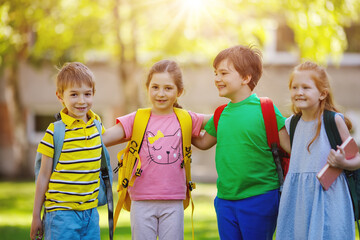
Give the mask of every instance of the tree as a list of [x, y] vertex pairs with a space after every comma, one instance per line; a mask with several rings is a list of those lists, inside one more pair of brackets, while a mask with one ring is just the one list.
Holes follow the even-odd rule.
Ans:
[[338, 60], [347, 46], [343, 27], [355, 21], [359, 21], [360, 3], [356, 0], [341, 1], [337, 0], [306, 0], [302, 1], [276, 0], [163, 0], [156, 1], [146, 0], [81, 0], [77, 1], [61, 0], [13, 0], [9, 1], [0, 0], [0, 70], [2, 85], [6, 86], [1, 94], [5, 95], [14, 134], [13, 135], [14, 160], [18, 176], [28, 169], [26, 158], [27, 144], [26, 128], [24, 118], [25, 111], [21, 98], [18, 75], [19, 63], [26, 62], [39, 66], [46, 61], [58, 66], [67, 61], [82, 61], [96, 59], [98, 53], [104, 54], [118, 64], [119, 79], [125, 97], [124, 112], [132, 111], [142, 104], [142, 99], [139, 95], [140, 80], [143, 76], [142, 69], [163, 58], [175, 58], [182, 64], [210, 64], [211, 60], [221, 49], [237, 44], [252, 44], [262, 48], [270, 37], [268, 30], [274, 28], [278, 22], [284, 22], [293, 30], [299, 56], [325, 63], [329, 57]]
[[[20, 62], [29, 62], [35, 65], [39, 65], [43, 62], [50, 62], [54, 64], [63, 63], [69, 60], [80, 60], [84, 59], [84, 53], [90, 49], [103, 44], [103, 40], [101, 37], [102, 26], [101, 21], [105, 13], [101, 7], [100, 2], [88, 0], [78, 1], [58, 1], [36, 0], [29, 1], [21, 0], [12, 0], [10, 1], [1, 2], [0, 9], [1, 15], [0, 32], [0, 68], [2, 75], [0, 79], [5, 82], [2, 85], [6, 86], [3, 91], [6, 96], [7, 109], [9, 110], [9, 118], [13, 131], [12, 137], [14, 172], [6, 174], [16, 177], [25, 177], [31, 174], [29, 171], [30, 167], [27, 160], [28, 140], [26, 132], [25, 110], [19, 89], [19, 79], [18, 75]], [[0, 119], [4, 121], [7, 119]]]
[[256, 45], [262, 49], [270, 37], [269, 30], [276, 28], [279, 23], [283, 23], [289, 26], [294, 33], [296, 45], [294, 50], [300, 58], [305, 58], [324, 63], [330, 58], [337, 62], [347, 47], [347, 43], [344, 28], [352, 23], [360, 20], [360, 2], [355, 0], [346, 1], [330, 0], [306, 0], [302, 1], [280, 0], [274, 0], [266, 1], [262, 0], [244, 1], [226, 0], [222, 1], [214, 0], [192, 0], [174, 1], [163, 1], [146, 1], [137, 8], [147, 7], [149, 9], [137, 18], [143, 22], [138, 34], [143, 40], [138, 43], [139, 48], [154, 60], [170, 55], [177, 56], [188, 61], [196, 61], [201, 58], [205, 61], [214, 57], [219, 50], [239, 43]]

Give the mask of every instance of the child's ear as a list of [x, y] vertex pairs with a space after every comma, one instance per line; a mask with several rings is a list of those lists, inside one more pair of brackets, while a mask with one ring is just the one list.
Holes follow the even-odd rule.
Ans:
[[64, 100], [62, 98], [62, 94], [61, 94], [57, 91], [56, 90], [56, 95], [59, 101], [60, 101]]
[[65, 104], [64, 103], [62, 94], [57, 91], [56, 94], [56, 95], [58, 99], [65, 108]]
[[250, 80], [251, 82], [252, 76], [250, 75], [243, 77], [243, 84], [245, 85], [249, 84]]
[[178, 92], [177, 97], [180, 97], [182, 95], [183, 91], [183, 90], [179, 91]]
[[321, 101], [325, 99], [328, 95], [328, 91], [326, 90], [324, 90], [321, 94], [319, 98], [320, 100]]

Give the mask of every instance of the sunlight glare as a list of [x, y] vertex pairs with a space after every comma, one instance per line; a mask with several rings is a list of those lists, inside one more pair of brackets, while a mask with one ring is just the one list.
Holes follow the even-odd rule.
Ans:
[[203, 8], [205, 4], [204, 5], [204, 0], [183, 0], [183, 5], [184, 3], [185, 8], [190, 9], [193, 11], [199, 11]]

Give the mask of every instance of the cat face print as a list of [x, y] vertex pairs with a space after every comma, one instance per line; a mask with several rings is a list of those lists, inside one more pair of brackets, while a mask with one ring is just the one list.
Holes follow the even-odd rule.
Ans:
[[181, 159], [181, 143], [181, 129], [179, 128], [174, 134], [170, 135], [165, 135], [159, 130], [156, 135], [150, 131], [146, 132], [146, 140], [148, 148], [148, 152], [149, 154], [147, 158], [151, 161], [158, 164], [172, 164]]

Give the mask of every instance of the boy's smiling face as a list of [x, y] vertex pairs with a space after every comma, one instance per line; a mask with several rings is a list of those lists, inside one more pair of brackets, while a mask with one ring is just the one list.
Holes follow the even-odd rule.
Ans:
[[215, 70], [215, 84], [218, 89], [220, 97], [224, 97], [228, 98], [233, 102], [238, 102], [244, 99], [242, 90], [246, 84], [246, 87], [251, 78], [250, 76], [245, 78], [241, 77], [234, 67], [234, 65], [227, 59], [223, 59], [225, 60], [221, 61]]
[[81, 119], [86, 123], [88, 120], [87, 116], [87, 112], [91, 109], [93, 101], [93, 96], [94, 96], [92, 87], [85, 84], [81, 84], [81, 86], [76, 85], [74, 86], [67, 87], [63, 92], [63, 94], [57, 93], [58, 98], [62, 104], [66, 107], [68, 111], [68, 115], [72, 117], [77, 119]]

